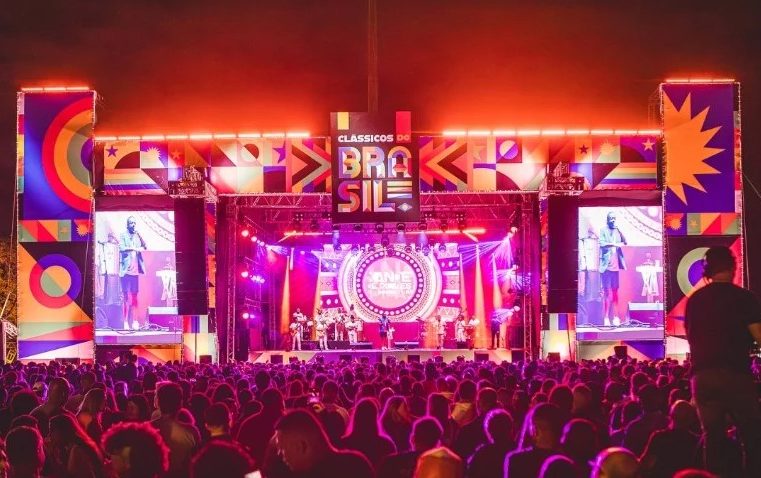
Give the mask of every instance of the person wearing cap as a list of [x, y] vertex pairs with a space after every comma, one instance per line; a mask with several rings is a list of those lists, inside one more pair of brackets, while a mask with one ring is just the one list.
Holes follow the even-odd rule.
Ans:
[[703, 432], [705, 468], [723, 476], [732, 464], [727, 461], [727, 454], [722, 452], [726, 438], [727, 423], [724, 418], [731, 416], [744, 447], [744, 466], [747, 476], [761, 476], [761, 414], [758, 407], [757, 389], [751, 371], [750, 351], [754, 340], [761, 344], [761, 303], [753, 293], [734, 284], [737, 267], [734, 255], [728, 247], [716, 246], [708, 249], [703, 260], [705, 285], [694, 292], [688, 299], [685, 314], [685, 325], [691, 354], [693, 398], [697, 406]]

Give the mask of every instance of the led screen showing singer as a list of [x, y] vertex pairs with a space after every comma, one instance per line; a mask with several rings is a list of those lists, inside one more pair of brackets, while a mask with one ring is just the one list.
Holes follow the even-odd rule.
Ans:
[[579, 340], [628, 339], [662, 339], [663, 325], [662, 209], [658, 206], [631, 206], [627, 207], [579, 207], [578, 256], [578, 301], [577, 332]]
[[95, 318], [96, 344], [150, 344], [177, 343], [181, 341], [182, 324], [177, 315], [177, 281], [175, 265], [174, 211], [102, 211], [95, 214]]

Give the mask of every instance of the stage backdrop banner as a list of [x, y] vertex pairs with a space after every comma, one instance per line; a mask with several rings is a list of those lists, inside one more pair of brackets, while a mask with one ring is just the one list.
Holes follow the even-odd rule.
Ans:
[[687, 299], [696, 288], [702, 286], [702, 259], [708, 247], [718, 245], [729, 246], [734, 252], [740, 267], [734, 282], [744, 284], [742, 213], [743, 208], [739, 84], [732, 82], [720, 83], [669, 83], [661, 85], [665, 158], [664, 230], [667, 237], [666, 290], [667, 319], [666, 326], [667, 335], [684, 336], [684, 312]]
[[18, 342], [19, 358], [23, 360], [44, 360], [58, 358], [92, 358], [93, 329], [92, 324], [92, 261], [88, 242], [91, 237], [90, 213], [92, 192], [91, 175], [95, 91], [84, 92], [20, 93], [18, 97], [18, 152], [17, 156], [18, 232], [18, 301], [19, 331]]
[[399, 222], [417, 221], [419, 217], [419, 178], [417, 149], [412, 141], [410, 112], [396, 112], [395, 117], [353, 112], [331, 112], [332, 180], [332, 220], [336, 223]]

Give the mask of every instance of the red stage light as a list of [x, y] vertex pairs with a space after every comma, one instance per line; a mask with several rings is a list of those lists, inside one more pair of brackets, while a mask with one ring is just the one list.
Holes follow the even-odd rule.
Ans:
[[247, 229], [243, 229], [241, 232], [241, 236], [245, 238], [245, 237], [249, 237], [250, 233], [251, 232]]
[[242, 313], [241, 317], [246, 320], [248, 320], [250, 318], [250, 314], [247, 312], [243, 312], [245, 313]]
[[252, 243], [256, 243], [257, 241], [257, 237], [255, 236], [251, 236], [251, 241]]
[[246, 270], [245, 270], [240, 273], [240, 274], [242, 278], [246, 278], [249, 277], [249, 272]]

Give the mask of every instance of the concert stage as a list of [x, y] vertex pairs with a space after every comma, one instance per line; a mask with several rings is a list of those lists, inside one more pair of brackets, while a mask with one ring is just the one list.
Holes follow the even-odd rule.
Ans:
[[288, 363], [294, 358], [300, 361], [314, 362], [321, 359], [326, 362], [333, 362], [343, 360], [351, 360], [366, 361], [370, 363], [386, 362], [391, 356], [398, 361], [417, 361], [424, 362], [430, 360], [435, 360], [439, 357], [445, 362], [457, 361], [460, 356], [466, 361], [493, 361], [498, 363], [512, 360], [513, 353], [507, 349], [488, 350], [484, 349], [440, 349], [417, 348], [408, 350], [398, 349], [341, 350], [277, 351], [257, 351], [249, 353], [249, 361], [256, 363], [276, 363], [280, 360], [284, 363]]

